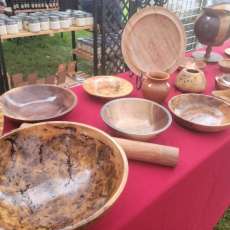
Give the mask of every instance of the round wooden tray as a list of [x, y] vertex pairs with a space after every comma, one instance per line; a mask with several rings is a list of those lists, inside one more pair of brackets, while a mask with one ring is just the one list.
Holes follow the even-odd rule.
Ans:
[[146, 73], [158, 71], [165, 71], [171, 73], [177, 69], [179, 59], [184, 55], [185, 47], [185, 34], [183, 26], [177, 16], [168, 10], [162, 7], [148, 7], [134, 14], [128, 22], [123, 32], [121, 45], [124, 59], [131, 71], [137, 75], [141, 75]]

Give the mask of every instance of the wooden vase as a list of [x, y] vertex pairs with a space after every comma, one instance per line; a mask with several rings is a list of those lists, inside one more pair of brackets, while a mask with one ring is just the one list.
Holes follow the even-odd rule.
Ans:
[[145, 75], [142, 87], [142, 90], [144, 98], [160, 103], [161, 103], [167, 98], [170, 88], [170, 84], [169, 86], [168, 80], [170, 76], [168, 73], [164, 72], [156, 72], [152, 73]]

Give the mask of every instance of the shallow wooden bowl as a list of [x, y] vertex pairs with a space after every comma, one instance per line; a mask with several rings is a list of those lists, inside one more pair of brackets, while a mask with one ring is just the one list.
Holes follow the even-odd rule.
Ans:
[[20, 129], [0, 138], [0, 149], [1, 153], [0, 158], [0, 212], [1, 216], [0, 229], [8, 230], [17, 229], [31, 230], [40, 229], [65, 230], [63, 229], [73, 230], [90, 222], [97, 218], [113, 205], [123, 190], [126, 183], [128, 171], [128, 163], [124, 152], [121, 148], [110, 136], [99, 130], [82, 124], [66, 122], [46, 122]]
[[230, 59], [224, 59], [220, 61], [219, 62], [220, 70], [227, 73], [230, 73]]
[[230, 89], [225, 89], [227, 90], [217, 90], [212, 92], [212, 95], [229, 103], [230, 103]]
[[230, 127], [230, 105], [221, 100], [214, 97], [198, 94], [182, 94], [172, 98], [169, 102], [169, 107], [171, 111], [174, 115], [176, 119], [180, 124], [192, 129], [199, 131], [208, 132], [215, 132], [220, 131], [226, 129]]
[[225, 74], [218, 76], [214, 79], [216, 80], [216, 85], [217, 89], [223, 90], [228, 89], [230, 89], [230, 74]]
[[171, 124], [172, 120], [171, 114], [162, 106], [154, 102], [148, 100], [136, 98], [127, 98], [121, 99], [114, 100], [104, 105], [101, 111], [101, 116], [105, 123], [115, 131], [120, 136], [132, 139], [145, 141], [163, 132], [168, 129]]
[[31, 122], [43, 121], [57, 118], [62, 116], [68, 113], [76, 106], [77, 100], [76, 96], [70, 90], [60, 87], [52, 85], [32, 85], [20, 87], [11, 90], [5, 93], [1, 98], [2, 107], [4, 115], [12, 119], [20, 121]]
[[102, 98], [109, 99], [117, 98], [126, 96], [130, 94], [133, 90], [133, 87], [131, 83], [124, 79], [118, 77], [112, 76], [95, 76], [97, 77], [93, 77], [89, 78], [84, 82], [83, 87], [86, 92], [91, 95]]
[[200, 60], [195, 60], [194, 58], [190, 57], [184, 57], [180, 59], [179, 63], [178, 70], [181, 70], [185, 68], [190, 68], [197, 69], [197, 68], [201, 70], [205, 69], [205, 68], [207, 65], [204, 61]]

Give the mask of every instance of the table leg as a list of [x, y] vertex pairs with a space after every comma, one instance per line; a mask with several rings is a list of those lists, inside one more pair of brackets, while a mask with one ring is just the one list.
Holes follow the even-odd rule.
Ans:
[[1, 82], [0, 80], [1, 89], [0, 87], [1, 93], [2, 93], [8, 90], [9, 90], [9, 86], [8, 82], [7, 73], [5, 62], [4, 55], [4, 53], [2, 41], [0, 38], [0, 57], [1, 73], [2, 77], [1, 75]]
[[[73, 50], [76, 49], [76, 36], [75, 31], [73, 31], [71, 32], [72, 36], [72, 48]], [[76, 54], [73, 54], [73, 60], [76, 61], [77, 59], [77, 58]]]

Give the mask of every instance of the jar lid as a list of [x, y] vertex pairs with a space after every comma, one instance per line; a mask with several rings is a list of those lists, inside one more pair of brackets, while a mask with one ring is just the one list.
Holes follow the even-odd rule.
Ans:
[[75, 12], [74, 17], [77, 18], [85, 18], [85, 15], [81, 13], [80, 14], [78, 13], [76, 14]]
[[5, 21], [4, 20], [0, 20], [0, 26], [1, 26], [5, 25]]
[[40, 22], [38, 18], [36, 17], [30, 17], [29, 22], [30, 23], [39, 23]]
[[48, 17], [50, 18], [50, 21], [59, 21], [59, 17], [57, 16], [51, 15], [53, 16]]
[[8, 16], [4, 14], [0, 14], [0, 18], [8, 18]]
[[40, 22], [48, 22], [49, 21], [49, 17], [47, 16], [40, 16], [39, 18]]
[[85, 13], [84, 15], [87, 17], [93, 17], [93, 14], [91, 13]]
[[6, 21], [6, 25], [17, 25], [19, 23], [14, 19], [7, 19]]
[[18, 22], [23, 20], [19, 17], [17, 16], [12, 16], [9, 18], [16, 20]]
[[69, 16], [67, 15], [61, 15], [60, 18], [61, 20], [65, 20], [69, 19]]

